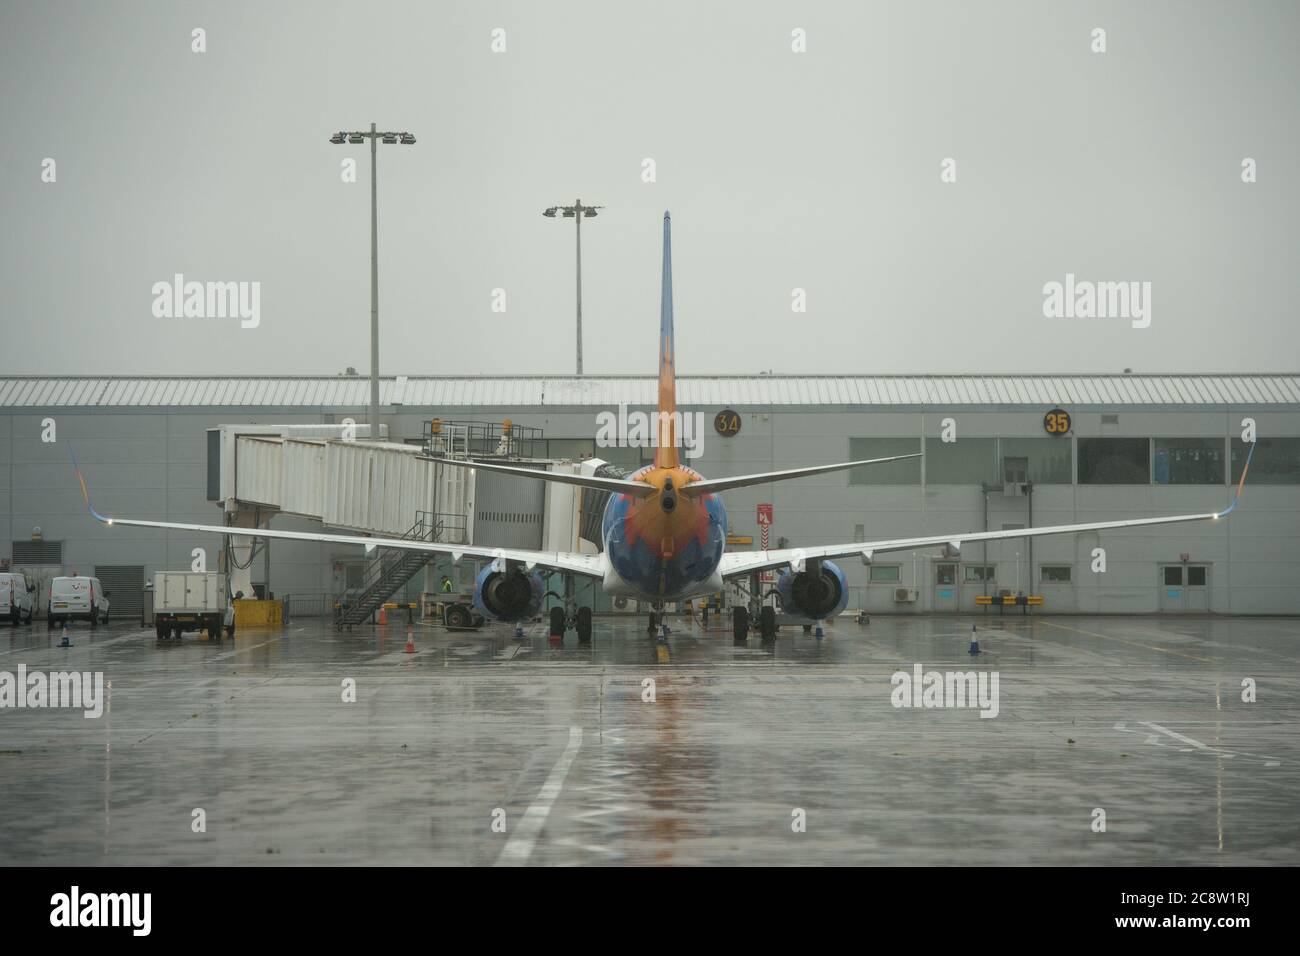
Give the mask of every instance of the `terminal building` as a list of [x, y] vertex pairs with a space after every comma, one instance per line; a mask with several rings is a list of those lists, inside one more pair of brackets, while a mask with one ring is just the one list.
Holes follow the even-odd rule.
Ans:
[[[724, 493], [734, 550], [762, 547], [761, 504], [771, 548], [1223, 510], [1242, 472], [1252, 428], [1256, 441], [1242, 503], [1229, 520], [965, 546], [958, 554], [935, 549], [840, 561], [852, 589], [848, 607], [879, 613], [972, 612], [983, 594], [1042, 595], [1045, 613], [1299, 614], [1300, 604], [1300, 374], [1299, 375], [679, 376], [678, 401], [700, 453], [688, 463], [709, 478], [921, 451], [923, 458]], [[459, 437], [466, 453], [537, 459], [540, 467], [591, 467], [591, 458], [629, 470], [651, 460], [653, 448], [608, 444], [611, 421], [654, 411], [655, 379], [648, 377], [389, 377], [381, 380], [382, 445], [348, 441], [347, 428], [367, 421], [368, 379], [341, 376], [268, 378], [2, 377], [0, 386], [0, 558], [42, 580], [60, 573], [95, 573], [113, 592], [114, 613], [129, 617], [153, 571], [190, 568], [196, 548], [247, 574], [257, 592], [290, 599], [295, 613], [322, 613], [339, 594], [363, 587], [379, 558], [358, 546], [275, 541], [270, 548], [225, 552], [213, 535], [104, 527], [86, 514], [67, 449], [74, 448], [100, 512], [217, 525], [237, 514], [275, 528], [435, 536], [464, 543], [594, 550], [591, 514], [601, 505], [564, 486], [478, 473], [477, 485], [459, 488], [429, 454]], [[446, 573], [464, 587], [475, 569], [438, 560], [400, 586], [407, 599]], [[590, 603], [598, 613], [641, 610], [596, 591]]]

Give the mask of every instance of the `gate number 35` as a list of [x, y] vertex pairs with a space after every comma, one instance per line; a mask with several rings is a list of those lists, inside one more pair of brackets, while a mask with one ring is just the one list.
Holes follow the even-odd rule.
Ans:
[[1044, 428], [1049, 435], [1060, 436], [1069, 433], [1072, 424], [1069, 412], [1058, 408], [1050, 411], [1044, 416]]

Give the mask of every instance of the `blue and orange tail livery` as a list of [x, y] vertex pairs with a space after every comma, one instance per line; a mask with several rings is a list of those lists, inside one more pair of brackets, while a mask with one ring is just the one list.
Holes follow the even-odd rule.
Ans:
[[676, 413], [672, 285], [671, 246], [671, 220], [669, 212], [665, 212], [663, 223], [663, 262], [662, 266], [660, 346], [656, 431], [657, 443], [654, 460], [655, 468], [674, 468], [679, 466], [678, 439], [679, 419]]

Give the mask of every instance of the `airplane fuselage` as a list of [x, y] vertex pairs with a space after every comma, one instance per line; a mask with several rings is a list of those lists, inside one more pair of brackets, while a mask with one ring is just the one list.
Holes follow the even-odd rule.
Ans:
[[652, 601], [677, 600], [720, 591], [723, 585], [718, 570], [726, 545], [727, 515], [718, 493], [691, 497], [679, 492], [692, 481], [702, 480], [702, 476], [686, 466], [656, 467], [651, 464], [628, 478], [655, 486], [657, 493], [643, 498], [613, 493], [606, 507], [602, 524], [602, 536], [610, 572], [606, 574], [605, 590]]

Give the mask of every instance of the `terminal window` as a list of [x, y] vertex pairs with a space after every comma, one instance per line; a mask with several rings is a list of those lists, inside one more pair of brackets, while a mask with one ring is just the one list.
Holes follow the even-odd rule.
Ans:
[[870, 569], [870, 581], [873, 583], [896, 583], [900, 581], [900, 565], [873, 565]]
[[571, 460], [575, 461], [585, 457], [591, 457], [595, 451], [595, 443], [593, 439], [565, 439], [561, 438], [547, 440], [547, 457], [552, 459]]
[[967, 582], [993, 582], [996, 580], [995, 575], [995, 565], [966, 565], [964, 568], [964, 580]]
[[1146, 438], [1108, 437], [1078, 438], [1078, 484], [1150, 484], [1150, 441]]
[[1222, 485], [1225, 479], [1224, 458], [1224, 441], [1220, 438], [1156, 438], [1155, 442], [1154, 465], [1154, 481], [1158, 484]]
[[[849, 485], [916, 485], [920, 483], [920, 459], [911, 459], [904, 461], [892, 462], [849, 469]], [[921, 451], [919, 438], [849, 438], [849, 460], [864, 460], [916, 453]]]
[[1001, 455], [1004, 460], [1021, 459], [1025, 465], [1024, 477], [1017, 480], [1041, 484], [1071, 484], [1073, 477], [1073, 461], [1072, 442], [1067, 438], [1002, 438], [999, 442]]
[[[1300, 484], [1300, 437], [1260, 437], [1252, 457], [1248, 483], [1263, 484]], [[1231, 443], [1232, 482], [1236, 484], [1240, 480], [1242, 469], [1247, 457], [1248, 445], [1235, 436]]]
[[946, 442], [936, 438], [927, 438], [926, 442], [925, 479], [927, 484], [979, 484], [996, 482], [998, 468], [997, 441], [990, 438], [965, 438], [952, 442]]
[[1040, 570], [1041, 580], [1042, 583], [1070, 583], [1072, 576], [1072, 567], [1068, 565], [1060, 566], [1043, 565]]

